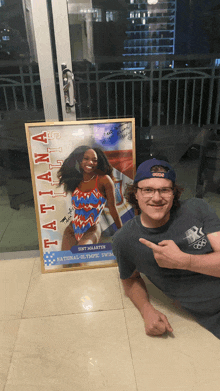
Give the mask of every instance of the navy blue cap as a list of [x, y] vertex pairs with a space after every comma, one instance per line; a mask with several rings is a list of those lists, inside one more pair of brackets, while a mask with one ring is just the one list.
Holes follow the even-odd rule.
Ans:
[[[173, 182], [175, 182], [176, 178], [176, 176], [175, 172], [171, 166], [170, 165], [170, 164], [165, 161], [161, 160], [156, 160], [158, 159], [154, 158], [145, 161], [138, 166], [136, 174], [134, 179], [134, 183], [136, 183], [142, 180], [150, 178], [163, 178], [171, 180]], [[165, 167], [166, 167], [170, 170], [167, 172], [151, 172], [151, 168], [157, 165]]]

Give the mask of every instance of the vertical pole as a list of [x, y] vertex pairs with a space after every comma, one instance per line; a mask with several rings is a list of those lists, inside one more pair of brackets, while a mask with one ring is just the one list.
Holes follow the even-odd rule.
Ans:
[[24, 102], [24, 106], [26, 111], [28, 107], [27, 102], [25, 87], [25, 83], [24, 79], [23, 68], [21, 67], [19, 67], [21, 77], [22, 91]]
[[206, 124], [210, 124], [211, 116], [212, 107], [213, 91], [214, 84], [215, 68], [215, 62], [216, 61], [212, 60], [212, 69], [210, 82], [209, 89], [209, 95], [208, 106], [207, 119]]
[[161, 110], [161, 93], [162, 85], [161, 87], [162, 83], [162, 73], [161, 60], [159, 63], [159, 83], [158, 100], [158, 105], [157, 118], [158, 116], [157, 121], [157, 125], [160, 126], [160, 122]]
[[201, 88], [200, 97], [200, 101], [199, 116], [199, 120], [198, 125], [200, 128], [201, 124], [201, 120], [202, 106], [203, 97], [204, 83], [204, 77], [201, 82]]
[[140, 96], [140, 127], [144, 126], [143, 125], [143, 82], [141, 79], [141, 83]]
[[193, 124], [194, 106], [195, 100], [195, 85], [196, 81], [194, 78], [193, 83], [193, 89], [192, 98], [191, 113], [191, 119], [190, 124]]
[[45, 120], [48, 121], [56, 121], [59, 119], [58, 110], [58, 106], [56, 93], [55, 78], [52, 53], [51, 40], [49, 26], [49, 21], [47, 4], [46, 0], [31, 0], [32, 13], [33, 17], [33, 23], [36, 43], [38, 62], [41, 84], [42, 95], [43, 101]]
[[169, 117], [170, 103], [170, 85], [171, 81], [169, 79], [168, 81], [168, 95], [167, 110], [167, 125], [169, 125]]
[[175, 125], [177, 124], [178, 112], [178, 102], [179, 86], [179, 79], [177, 79], [176, 88], [176, 95], [175, 110]]
[[220, 79], [218, 79], [217, 82], [217, 89], [218, 93], [217, 98], [215, 110], [215, 118], [214, 122], [217, 126], [218, 122], [219, 115], [220, 103]]
[[152, 117], [153, 107], [153, 63], [151, 60], [151, 64], [150, 79], [150, 99], [149, 116], [149, 126], [152, 126], [152, 122], [154, 121], [152, 121], [153, 115]]
[[186, 110], [187, 95], [188, 79], [185, 80], [184, 97], [184, 101], [183, 116], [183, 124], [185, 124]]
[[91, 108], [92, 104], [91, 100], [91, 96], [90, 81], [90, 77], [89, 66], [87, 63], [86, 72], [87, 85], [88, 91], [88, 99], [89, 113], [89, 117], [92, 117], [92, 113]]
[[95, 67], [96, 75], [96, 84], [97, 100], [98, 114], [98, 118], [100, 118], [100, 87], [99, 83], [98, 70], [98, 66], [96, 63]]
[[33, 77], [32, 68], [33, 67], [29, 66], [29, 70], [30, 80], [31, 87], [32, 97], [34, 110], [36, 111], [37, 109], [35, 94], [34, 83]]

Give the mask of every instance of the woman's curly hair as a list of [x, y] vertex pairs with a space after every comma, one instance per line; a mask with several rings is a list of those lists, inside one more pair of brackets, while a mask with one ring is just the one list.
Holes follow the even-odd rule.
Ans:
[[98, 160], [98, 164], [96, 170], [99, 175], [109, 175], [113, 180], [113, 175], [112, 173], [113, 169], [106, 156], [101, 149], [96, 147], [94, 148], [87, 146], [83, 145], [76, 148], [64, 161], [62, 165], [57, 174], [59, 181], [59, 186], [64, 185], [64, 191], [72, 193], [83, 179], [83, 173], [81, 168], [81, 164], [84, 155], [87, 150], [92, 149], [96, 152]]
[[[125, 198], [130, 205], [134, 208], [137, 213], [138, 214], [142, 213], [141, 212], [138, 202], [135, 195], [136, 195], [137, 190], [138, 186], [137, 182], [133, 184], [127, 184], [125, 190], [125, 195], [124, 193]], [[178, 185], [174, 183], [173, 186], [174, 197], [173, 204], [171, 210], [175, 210], [179, 208], [180, 206], [180, 202], [179, 200], [181, 195], [184, 190], [183, 188]], [[153, 166], [151, 170], [153, 172], [167, 172], [168, 168], [167, 167], [159, 166]]]

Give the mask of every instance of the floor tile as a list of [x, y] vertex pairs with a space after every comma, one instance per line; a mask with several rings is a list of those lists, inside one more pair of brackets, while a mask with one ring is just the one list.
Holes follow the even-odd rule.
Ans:
[[132, 363], [123, 310], [50, 317], [22, 320], [5, 390], [6, 391], [88, 391], [137, 391]]
[[11, 218], [10, 222], [7, 227], [4, 234], [0, 244], [0, 252], [12, 251], [17, 251], [38, 249], [38, 241], [36, 223], [36, 219], [24, 219], [15, 221]]
[[1, 270], [0, 277], [0, 320], [7, 319], [16, 319], [21, 318], [21, 316], [23, 309], [30, 280], [30, 277], [33, 269], [34, 261], [33, 259], [19, 259], [21, 260], [0, 261], [0, 266]]
[[136, 309], [126, 309], [125, 312], [134, 367], [137, 381], [138, 391], [146, 391], [146, 385], [149, 390], [158, 391], [204, 391], [210, 389], [213, 391], [218, 391], [220, 382], [220, 341], [210, 333], [198, 324], [190, 317], [172, 312], [165, 307], [161, 311], [166, 315], [174, 330], [173, 336], [150, 337], [145, 334], [144, 325], [143, 321], [139, 313]]
[[0, 321], [0, 376], [0, 391], [3, 391], [5, 386], [12, 356], [15, 343], [17, 336], [20, 323], [20, 320], [10, 320], [8, 321]]
[[65, 314], [116, 309], [123, 309], [120, 289], [119, 286], [118, 269], [114, 267], [64, 272], [50, 273], [42, 274], [40, 270], [40, 260], [38, 259], [35, 263], [34, 269], [31, 280], [23, 315], [24, 318], [61, 314]]

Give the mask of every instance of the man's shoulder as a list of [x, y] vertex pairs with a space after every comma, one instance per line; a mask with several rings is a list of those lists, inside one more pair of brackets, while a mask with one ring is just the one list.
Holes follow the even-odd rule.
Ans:
[[139, 216], [135, 216], [124, 224], [119, 230], [117, 230], [113, 237], [113, 241], [118, 240], [120, 240], [125, 237], [127, 238], [131, 233], [131, 236], [134, 232], [134, 230], [137, 230], [138, 224], [138, 222]]
[[198, 198], [193, 197], [191, 198], [180, 202], [180, 211], [184, 211], [182, 212], [188, 211], [195, 214], [196, 213], [209, 207], [209, 206], [205, 200]]

